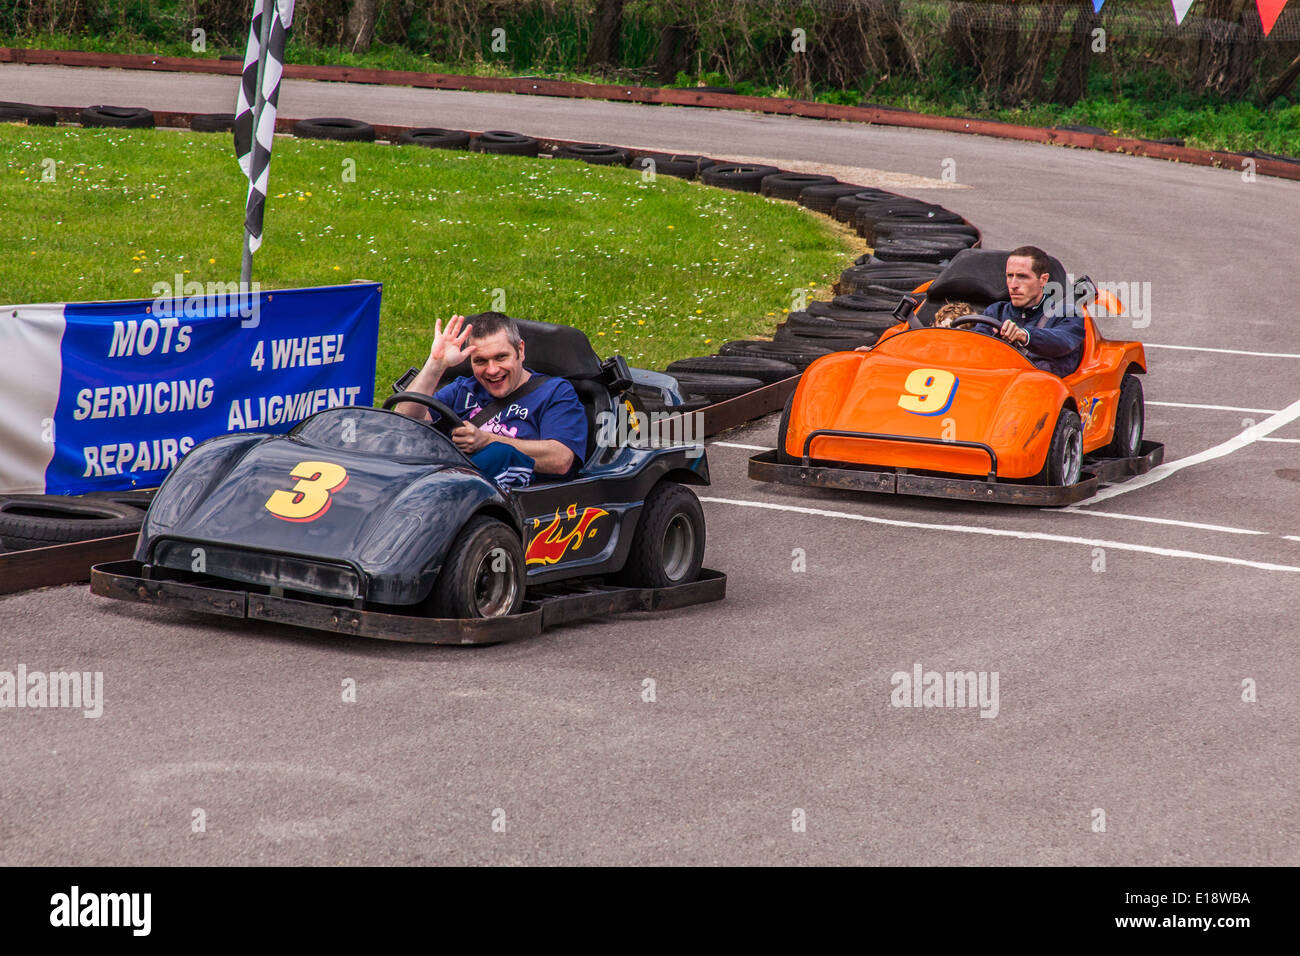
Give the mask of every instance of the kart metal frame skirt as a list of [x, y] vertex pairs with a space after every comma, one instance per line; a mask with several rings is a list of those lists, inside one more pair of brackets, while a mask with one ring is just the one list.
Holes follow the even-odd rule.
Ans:
[[661, 611], [724, 599], [727, 577], [721, 572], [703, 568], [697, 581], [665, 588], [632, 588], [607, 585], [596, 580], [567, 582], [528, 589], [521, 613], [492, 619], [442, 619], [352, 608], [241, 590], [210, 579], [195, 583], [143, 576], [144, 566], [133, 560], [96, 565], [91, 572], [91, 592], [100, 596], [211, 614], [271, 622], [377, 639], [414, 643], [460, 645], [504, 643], [537, 636], [546, 629], [597, 616], [632, 611]]
[[815, 461], [779, 462], [775, 449], [751, 456], [747, 472], [751, 479], [787, 484], [890, 494], [900, 494], [1047, 507], [1068, 505], [1091, 497], [1102, 483], [1112, 483], [1145, 473], [1163, 461], [1164, 445], [1143, 440], [1138, 456], [1122, 459], [1085, 458], [1080, 482], [1067, 486], [1047, 486], [1020, 484], [1004, 481], [912, 473], [905, 469], [872, 470], [864, 467], [847, 467]]

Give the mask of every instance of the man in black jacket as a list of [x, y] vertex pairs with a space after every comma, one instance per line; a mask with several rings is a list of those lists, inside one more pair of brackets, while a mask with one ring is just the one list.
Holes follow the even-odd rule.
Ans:
[[[1006, 341], [1024, 346], [1030, 360], [1036, 367], [1063, 377], [1076, 370], [1082, 358], [1085, 334], [1084, 319], [1080, 311], [1072, 306], [1064, 292], [1058, 297], [1045, 297], [1045, 287], [1050, 280], [1048, 256], [1035, 246], [1022, 246], [1010, 252], [1006, 265], [1006, 279], [1010, 300], [995, 302], [984, 311], [983, 315], [1003, 321], [997, 334]], [[1046, 312], [1047, 320], [1040, 324]]]

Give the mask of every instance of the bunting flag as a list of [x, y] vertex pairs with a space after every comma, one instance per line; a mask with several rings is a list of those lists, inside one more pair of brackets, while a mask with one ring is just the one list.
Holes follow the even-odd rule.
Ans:
[[[249, 181], [245, 221], [249, 250], [255, 253], [262, 243], [263, 217], [268, 185], [269, 171], [285, 45], [294, 10], [294, 0], [258, 0], [251, 27], [237, 103], [234, 130], [235, 149], [241, 168]], [[264, 56], [261, 49], [264, 13], [271, 16], [270, 31]], [[257, 89], [258, 62], [263, 60], [264, 64], [261, 90]]]
[[1105, 0], [1092, 0], [1095, 12], [1099, 14], [1104, 4]]
[[1187, 13], [1194, 0], [1171, 0], [1175, 17], [1176, 24], [1180, 25]]
[[1275, 24], [1278, 17], [1286, 4], [1287, 0], [1256, 0], [1264, 35], [1268, 36]]

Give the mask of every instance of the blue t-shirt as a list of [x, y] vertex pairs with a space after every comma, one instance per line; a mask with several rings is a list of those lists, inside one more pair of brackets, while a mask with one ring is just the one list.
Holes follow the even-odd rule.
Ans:
[[[527, 440], [556, 440], [572, 451], [575, 457], [571, 473], [581, 466], [585, 457], [588, 433], [585, 411], [572, 385], [561, 377], [552, 377], [487, 422], [478, 422], [478, 427], [485, 432]], [[496, 400], [472, 375], [459, 378], [436, 392], [434, 398], [447, 405], [463, 419], [468, 420], [480, 409], [492, 404]]]

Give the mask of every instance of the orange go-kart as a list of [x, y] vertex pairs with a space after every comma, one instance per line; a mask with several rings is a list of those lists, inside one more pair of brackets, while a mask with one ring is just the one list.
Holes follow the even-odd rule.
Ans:
[[984, 316], [968, 316], [948, 328], [932, 326], [934, 314], [945, 301], [965, 301], [980, 309], [1008, 297], [1005, 280], [1006, 252], [970, 248], [958, 254], [944, 272], [903, 299], [898, 310], [900, 320], [867, 352], [836, 352], [809, 365], [782, 413], [776, 449], [750, 458], [750, 478], [800, 485], [1032, 505], [1066, 505], [1092, 496], [1100, 485], [1144, 473], [1163, 461], [1163, 445], [1143, 440], [1144, 408], [1140, 378], [1147, 366], [1141, 343], [1103, 339], [1083, 303], [1100, 302], [1114, 312], [1121, 304], [1084, 278], [1075, 283], [1054, 258], [1049, 271], [1056, 290], [1068, 290], [1084, 313], [1085, 339], [1080, 366], [1063, 378], [1034, 367], [1021, 349], [975, 329], [1000, 324]]

